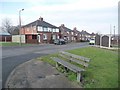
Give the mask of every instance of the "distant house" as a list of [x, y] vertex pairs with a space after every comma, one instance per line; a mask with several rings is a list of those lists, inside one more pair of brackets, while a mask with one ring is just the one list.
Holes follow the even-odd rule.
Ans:
[[45, 21], [44, 21], [42, 17], [39, 18], [39, 19], [24, 26], [22, 26], [22, 28], [20, 32], [21, 34], [25, 35], [26, 41], [26, 43], [54, 43], [52, 42], [56, 39], [59, 39], [59, 28]]
[[61, 25], [60, 27], [59, 25], [60, 34], [60, 38], [67, 40], [69, 42], [73, 41], [72, 40], [72, 30], [64, 26], [66, 25], [62, 24]]
[[73, 29], [74, 35], [74, 41], [76, 42], [80, 42], [81, 38], [81, 34], [80, 31], [78, 31], [76, 27]]
[[90, 35], [90, 39], [95, 39], [96, 34], [92, 32]]
[[81, 33], [81, 39], [82, 41], [86, 41], [90, 40], [91, 36], [90, 33], [89, 33], [86, 31], [82, 30]]
[[80, 31], [78, 31], [76, 27], [72, 30], [64, 26], [66, 25], [62, 24], [59, 28], [60, 32], [60, 38], [67, 40], [69, 42], [79, 42], [80, 41], [80, 37], [81, 35], [80, 36]]
[[117, 35], [112, 35], [111, 38], [111, 45], [118, 45], [119, 40], [119, 36]]

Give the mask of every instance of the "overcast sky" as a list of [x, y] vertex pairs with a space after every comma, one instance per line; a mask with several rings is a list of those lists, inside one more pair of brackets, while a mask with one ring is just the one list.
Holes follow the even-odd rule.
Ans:
[[0, 21], [5, 18], [10, 18], [11, 21], [13, 25], [18, 25], [18, 13], [20, 9], [24, 8], [24, 11], [21, 12], [22, 21], [22, 25], [24, 25], [36, 20], [41, 16], [46, 21], [56, 26], [60, 26], [61, 24], [65, 24], [65, 26], [71, 29], [75, 28], [76, 26], [79, 31], [84, 30], [88, 31], [90, 33], [94, 32], [96, 33], [98, 32], [104, 34], [109, 34], [110, 32], [110, 23], [112, 27], [112, 34], [113, 32], [113, 26], [115, 26], [116, 33], [118, 33], [118, 1], [120, 0], [0, 0], [0, 4], [1, 8], [0, 13]]

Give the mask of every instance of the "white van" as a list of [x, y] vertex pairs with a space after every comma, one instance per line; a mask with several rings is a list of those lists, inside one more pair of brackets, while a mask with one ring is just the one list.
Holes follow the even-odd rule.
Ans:
[[95, 45], [95, 40], [94, 39], [90, 39], [89, 41], [89, 45]]

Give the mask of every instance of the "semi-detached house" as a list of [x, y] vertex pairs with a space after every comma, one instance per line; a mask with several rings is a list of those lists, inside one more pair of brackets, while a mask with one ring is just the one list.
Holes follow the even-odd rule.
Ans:
[[45, 21], [44, 21], [42, 17], [39, 18], [39, 19], [26, 25], [22, 26], [21, 30], [20, 31], [21, 34], [24, 35], [25, 35], [25, 43], [37, 43], [35, 44], [44, 43], [53, 43], [55, 39], [59, 39], [61, 38], [67, 41], [68, 42], [76, 42], [85, 41], [89, 40], [89, 39], [94, 37], [95, 35], [92, 34], [92, 35], [87, 32], [83, 30], [80, 33], [79, 29], [78, 31], [76, 27], [72, 30], [68, 28], [63, 24], [62, 25], [58, 27], [49, 23]]
[[59, 39], [59, 28], [49, 23], [44, 21], [42, 17], [39, 18], [39, 19], [33, 22], [26, 25], [22, 26], [20, 33], [24, 35], [25, 35], [26, 44], [27, 43], [54, 43], [52, 42], [56, 39]]

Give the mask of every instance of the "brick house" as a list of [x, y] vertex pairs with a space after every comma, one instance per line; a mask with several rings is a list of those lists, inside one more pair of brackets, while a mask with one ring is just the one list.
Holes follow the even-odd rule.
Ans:
[[72, 30], [64, 26], [66, 25], [62, 24], [61, 25], [60, 27], [59, 25], [60, 34], [60, 38], [64, 39], [68, 42], [71, 42], [72, 40]]
[[25, 35], [26, 43], [54, 43], [52, 42], [56, 39], [59, 39], [59, 28], [49, 23], [44, 21], [42, 17], [39, 18], [39, 19], [26, 25], [22, 26], [20, 33], [23, 35]]
[[76, 42], [80, 42], [81, 38], [81, 32], [77, 30], [76, 26], [73, 30], [74, 35], [73, 33], [74, 40], [72, 41]]
[[80, 40], [81, 35], [79, 31], [78, 31], [76, 27], [72, 30], [64, 26], [66, 25], [62, 24], [61, 25], [60, 27], [59, 25], [60, 34], [60, 38], [67, 40], [69, 42], [79, 42]]
[[90, 35], [90, 39], [95, 39], [96, 34], [92, 32]]
[[87, 32], [83, 30], [81, 32], [81, 39], [82, 41], [86, 41], [90, 40], [91, 36], [90, 33]]

